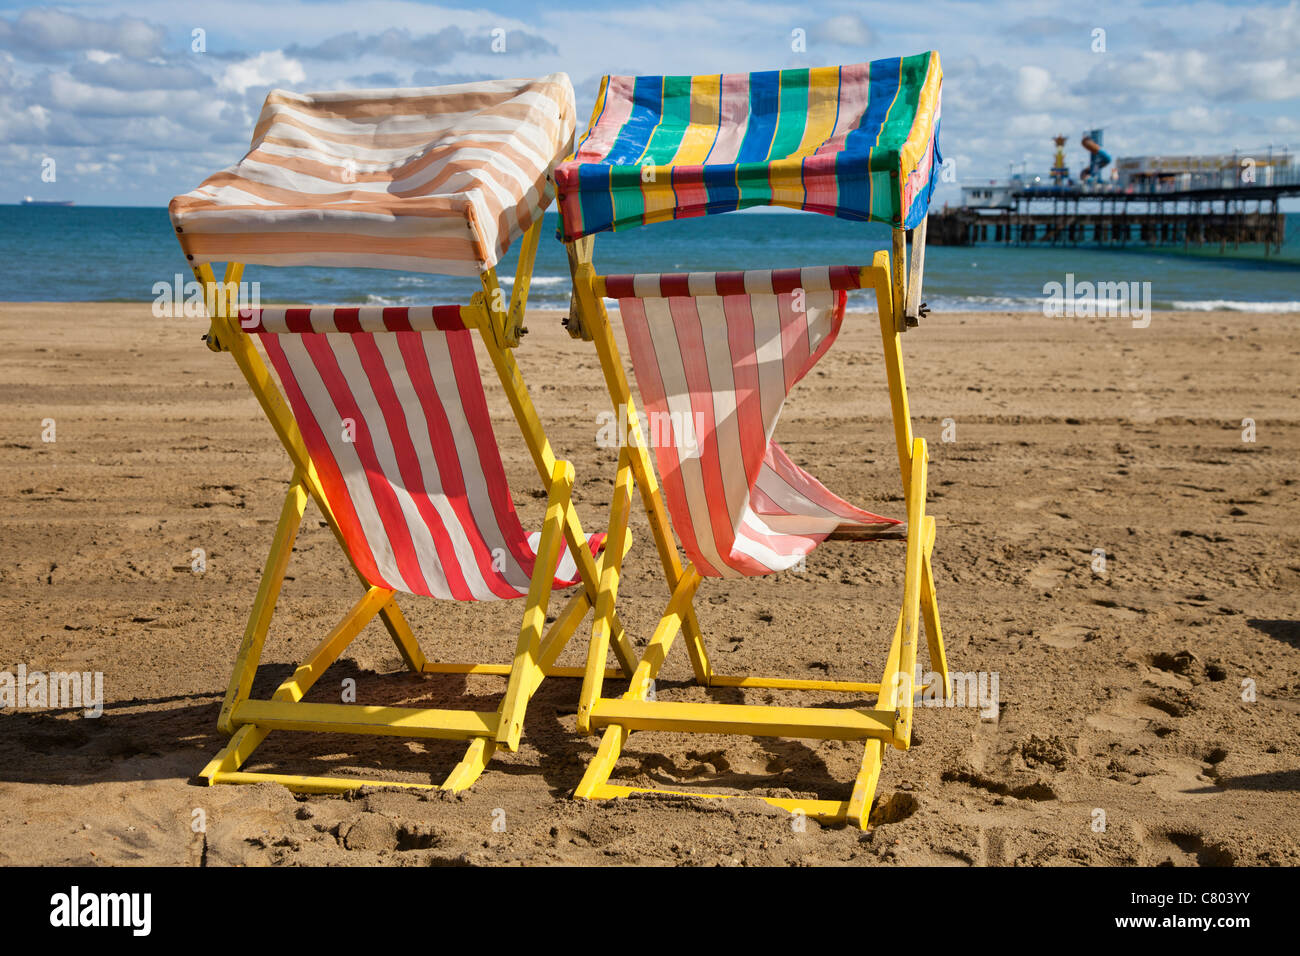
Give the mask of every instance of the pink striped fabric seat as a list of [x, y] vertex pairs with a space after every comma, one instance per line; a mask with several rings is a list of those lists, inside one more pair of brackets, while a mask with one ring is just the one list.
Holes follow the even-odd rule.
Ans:
[[[515, 510], [491, 423], [470, 331], [460, 323], [458, 307], [428, 309], [270, 309], [241, 311], [240, 324], [259, 337], [280, 380], [352, 558], [368, 584], [455, 601], [521, 598], [528, 592], [540, 534], [526, 535]], [[555, 587], [577, 584], [575, 561], [565, 548], [555, 573]], [[593, 553], [600, 548], [604, 536], [591, 537]]]
[[847, 267], [793, 270], [606, 277], [606, 295], [619, 301], [636, 379], [646, 407], [649, 434], [673, 525], [691, 561], [706, 576], [733, 577], [763, 574], [790, 568], [836, 529], [898, 530], [901, 522], [862, 510], [838, 497], [796, 464], [771, 437], [789, 392], [831, 346], [843, 321], [847, 289], [858, 288], [859, 270]]

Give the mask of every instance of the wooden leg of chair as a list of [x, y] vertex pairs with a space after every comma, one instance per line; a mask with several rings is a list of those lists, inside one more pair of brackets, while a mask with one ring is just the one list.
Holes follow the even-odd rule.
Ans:
[[943, 700], [948, 700], [952, 693], [952, 684], [941, 630], [932, 564], [932, 555], [935, 538], [935, 523], [933, 517], [927, 516], [925, 520], [925, 530], [923, 535], [924, 551], [922, 574], [921, 607], [932, 669], [938, 674], [942, 685]]
[[688, 565], [683, 572], [681, 579], [631, 679], [629, 688], [624, 697], [631, 699], [644, 699], [651, 683], [657, 675], [677, 634], [681, 631], [690, 611], [694, 595], [701, 581], [701, 577], [693, 565]]
[[387, 631], [397, 647], [402, 658], [408, 669], [416, 673], [422, 673], [426, 659], [411, 629], [394, 598], [380, 613], [380, 617]]
[[604, 786], [613, 770], [629, 734], [627, 729], [618, 725], [611, 725], [606, 729], [596, 754], [590, 762], [574, 794], [575, 798], [584, 799], [598, 798], [599, 790]]
[[631, 533], [628, 527], [631, 508], [633, 476], [627, 450], [625, 446], [620, 453], [614, 493], [611, 500], [609, 527], [604, 558], [600, 565], [598, 594], [595, 602], [596, 620], [593, 626], [593, 639], [597, 628], [603, 628], [607, 633], [607, 640], [612, 643], [615, 655], [625, 673], [630, 677], [636, 667], [637, 655], [620, 622], [616, 619], [615, 604], [622, 563], [631, 545]]
[[[570, 550], [574, 555], [583, 585], [593, 606], [598, 602], [599, 584], [602, 568], [609, 555], [609, 546], [607, 542], [605, 555], [600, 561], [594, 560], [585, 544], [586, 538], [582, 532], [576, 510], [570, 509], [565, 516], [565, 538]], [[633, 646], [627, 636], [622, 622], [614, 610], [610, 623], [612, 644], [615, 654], [627, 675], [634, 669], [637, 657]], [[625, 545], [624, 557], [631, 542], [631, 535], [629, 531]]]
[[702, 630], [698, 622], [695, 610], [692, 606], [686, 610], [683, 626], [683, 635], [686, 649], [690, 659], [696, 682], [702, 686], [710, 686], [712, 674], [710, 661], [703, 640]]
[[849, 824], [865, 830], [869, 825], [869, 818], [883, 760], [884, 742], [874, 738], [866, 741], [862, 766], [855, 781], [847, 809], [846, 818]]
[[220, 775], [237, 771], [261, 742], [268, 736], [269, 730], [249, 724], [237, 728], [227, 743], [202, 770], [199, 776], [207, 781], [208, 785], [218, 784]]
[[554, 570], [559, 559], [565, 512], [569, 510], [569, 498], [574, 480], [573, 466], [566, 461], [557, 461], [550, 487], [550, 496], [510, 677], [500, 708], [501, 718], [495, 739], [512, 751], [517, 749], [521, 737], [524, 713], [531, 691], [541, 680], [539, 662], [546, 611], [553, 586]]
[[227, 735], [234, 732], [231, 715], [236, 704], [248, 698], [260, 661], [261, 654], [306, 505], [308, 494], [301, 472], [296, 472], [285, 498], [272, 545], [259, 585], [218, 720], [218, 729]]
[[[545, 674], [550, 674], [555, 668], [555, 662], [587, 612], [592, 608], [592, 599], [585, 589], [572, 596], [543, 638], [539, 659], [538, 679]], [[614, 649], [622, 671], [618, 676], [629, 677], [634, 670], [637, 659], [616, 615], [611, 615], [611, 634], [614, 639]], [[631, 543], [630, 531], [624, 535], [622, 557], [626, 556]], [[601, 561], [612, 560], [612, 551], [608, 546]], [[573, 668], [577, 673], [566, 676], [584, 676], [585, 672], [583, 668]], [[597, 568], [603, 567], [603, 563], [598, 563]]]
[[606, 540], [606, 555], [600, 566], [599, 587], [584, 679], [580, 694], [577, 716], [577, 729], [584, 734], [590, 732], [590, 710], [595, 701], [600, 698], [611, 636], [613, 615], [628, 530], [627, 526], [630, 514], [632, 475], [625, 448], [620, 452], [615, 489], [611, 502], [608, 536]]
[[466, 789], [474, 783], [483, 772], [495, 750], [496, 742], [484, 737], [476, 737], [470, 743], [465, 755], [444, 781], [441, 789], [453, 792], [458, 792]]
[[624, 677], [630, 677], [634, 670], [638, 659], [635, 648], [628, 637], [615, 611], [611, 616], [611, 646]]
[[[605, 556], [599, 561], [593, 558], [588, 547], [575, 509], [570, 509], [565, 516], [565, 540], [574, 555], [583, 586], [593, 606], [598, 603], [599, 583], [604, 562], [608, 557], [608, 542]], [[630, 674], [636, 663], [635, 650], [627, 636], [623, 625], [615, 610], [611, 622], [611, 639], [614, 651], [625, 671]], [[629, 546], [631, 536], [629, 531], [627, 542]]]
[[901, 703], [900, 697], [904, 691], [904, 683], [910, 688], [910, 680], [905, 680], [900, 673], [900, 667], [904, 614], [900, 608], [880, 683], [877, 708], [882, 711], [886, 711], [894, 715], [895, 724], [900, 720]]
[[893, 745], [899, 749], [907, 749], [910, 745], [915, 695], [914, 686], [919, 631], [921, 624], [921, 598], [924, 549], [923, 540], [926, 517], [924, 509], [926, 493], [926, 444], [924, 438], [914, 438], [911, 465], [911, 481], [907, 496], [908, 516], [907, 549], [902, 620], [903, 624], [897, 675], [899, 682], [894, 728]]

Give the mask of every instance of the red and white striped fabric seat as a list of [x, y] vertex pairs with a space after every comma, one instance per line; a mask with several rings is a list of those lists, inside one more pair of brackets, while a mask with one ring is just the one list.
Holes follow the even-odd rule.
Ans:
[[[240, 324], [259, 337], [279, 378], [353, 560], [368, 584], [455, 601], [519, 598], [528, 592], [540, 534], [526, 535], [515, 510], [491, 422], [470, 332], [459, 321], [459, 307], [427, 309], [273, 309], [241, 311]], [[565, 548], [556, 571], [556, 588], [578, 583], [575, 561]], [[604, 536], [591, 537], [593, 553], [599, 549]]]
[[457, 331], [465, 328], [460, 315], [460, 306], [408, 307], [366, 306], [362, 307], [308, 306], [253, 309], [243, 309], [238, 312], [241, 328], [248, 333], [342, 333], [423, 331]]
[[789, 392], [831, 346], [843, 321], [847, 290], [860, 286], [857, 268], [823, 267], [798, 270], [615, 276], [605, 278], [606, 296], [618, 299], [636, 377], [646, 408], [649, 433], [673, 524], [685, 550], [702, 575], [724, 577], [750, 576], [788, 569], [836, 529], [898, 530], [899, 521], [867, 512], [839, 498], [793, 461], [771, 437]]

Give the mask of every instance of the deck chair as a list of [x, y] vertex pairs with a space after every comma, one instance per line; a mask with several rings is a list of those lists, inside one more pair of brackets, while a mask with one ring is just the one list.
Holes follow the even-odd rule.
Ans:
[[[836, 68], [690, 77], [605, 77], [592, 121], [574, 157], [556, 168], [559, 199], [574, 288], [568, 331], [595, 344], [612, 402], [629, 424], [619, 460], [606, 549], [619, 556], [634, 484], [639, 489], [670, 596], [624, 694], [604, 696], [621, 556], [605, 561], [578, 715], [579, 730], [603, 735], [575, 796], [600, 800], [642, 792], [681, 792], [623, 785], [609, 779], [632, 730], [858, 741], [865, 751], [848, 800], [765, 798], [769, 803], [828, 822], [867, 826], [886, 746], [910, 747], [918, 644], [922, 625], [942, 698], [951, 695], [932, 566], [936, 522], [926, 511], [927, 449], [913, 433], [902, 365], [901, 335], [927, 311], [919, 300], [925, 216], [938, 169], [939, 59], [931, 54]], [[879, 682], [718, 674], [711, 664], [692, 602], [704, 579], [758, 576], [792, 567], [828, 538], [906, 541], [902, 604]], [[844, 319], [847, 294], [860, 288], [875, 291], [907, 520], [876, 515], [838, 497], [792, 460], [771, 437], [787, 394], [832, 345]], [[599, 275], [593, 264], [594, 233], [755, 206], [779, 205], [891, 225], [895, 255], [877, 251], [868, 266], [721, 273]], [[680, 633], [697, 683], [706, 687], [800, 690], [875, 696], [874, 707], [794, 707], [670, 701], [649, 693], [670, 649]], [[603, 299], [617, 299], [650, 434], [645, 436]], [[913, 275], [900, 267], [911, 231]]]
[[[518, 748], [528, 702], [545, 677], [583, 672], [554, 664], [596, 600], [603, 534], [587, 539], [570, 499], [574, 469], [553, 455], [511, 351], [520, 334], [550, 172], [573, 136], [573, 92], [566, 75], [428, 89], [269, 95], [246, 158], [170, 204], [180, 245], [208, 293], [209, 348], [231, 353], [289, 456], [294, 471], [219, 718], [219, 728], [232, 738], [200, 774], [208, 784], [274, 781], [304, 792], [336, 792], [393, 781], [243, 771], [251, 754], [273, 729], [467, 740], [467, 753], [440, 786], [458, 791], [474, 783], [497, 747]], [[267, 701], [249, 696], [307, 499], [314, 500], [364, 587], [355, 605]], [[245, 262], [382, 268], [480, 276], [482, 288], [467, 306], [248, 308], [237, 300]], [[372, 618], [379, 616], [408, 668], [419, 673], [493, 674], [507, 678], [496, 712], [307, 702], [302, 699]], [[436, 662], [426, 659], [398, 605], [397, 593], [460, 601], [524, 599], [522, 620], [509, 664]], [[542, 528], [529, 536], [514, 508], [476, 359], [476, 333], [497, 371], [548, 500]], [[519, 265], [508, 307], [495, 275], [497, 262], [513, 239], [523, 236]], [[547, 627], [552, 590], [580, 586]], [[636, 659], [617, 625], [626, 674]], [[228, 260], [221, 282], [210, 263]]]

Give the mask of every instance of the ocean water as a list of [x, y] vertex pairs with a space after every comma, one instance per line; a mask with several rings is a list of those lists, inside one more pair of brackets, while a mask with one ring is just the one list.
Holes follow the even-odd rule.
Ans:
[[[1265, 262], [1256, 248], [1225, 257], [1183, 254], [1180, 250], [1020, 248], [989, 244], [970, 247], [932, 247], [927, 250], [924, 297], [934, 312], [1041, 308], [1047, 282], [1102, 282], [1149, 283], [1149, 304], [1156, 309], [1226, 309], [1261, 312], [1300, 310], [1300, 215], [1291, 215], [1282, 256]], [[0, 301], [153, 301], [155, 283], [191, 278], [163, 208], [0, 206]], [[817, 215], [763, 211], [683, 220], [597, 237], [596, 264], [601, 273], [710, 270], [869, 263], [874, 250], [889, 247], [889, 230], [876, 224], [852, 223]], [[464, 302], [480, 286], [472, 279], [370, 270], [249, 267], [243, 279], [259, 282], [262, 303], [430, 305]], [[555, 215], [548, 214], [529, 301], [539, 307], [567, 307], [569, 278], [563, 246], [554, 236]], [[504, 277], [514, 273], [513, 250], [500, 269]]]

